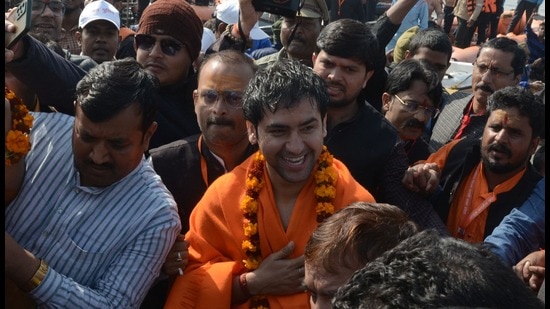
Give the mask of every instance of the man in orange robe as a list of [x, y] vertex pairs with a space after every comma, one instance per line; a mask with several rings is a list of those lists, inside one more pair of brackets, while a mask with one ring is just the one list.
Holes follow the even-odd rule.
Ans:
[[[323, 80], [309, 68], [298, 62], [280, 61], [255, 74], [244, 94], [243, 105], [250, 142], [258, 145], [260, 150], [230, 172], [217, 179], [208, 189], [191, 214], [189, 231], [185, 237], [190, 243], [188, 265], [183, 276], [177, 277], [164, 308], [266, 308], [309, 308], [309, 295], [305, 292], [303, 250], [318, 221], [355, 201], [374, 201], [372, 195], [355, 181], [344, 164], [331, 156], [322, 144], [326, 133], [326, 112], [329, 99]], [[247, 208], [242, 205], [257, 206]]]

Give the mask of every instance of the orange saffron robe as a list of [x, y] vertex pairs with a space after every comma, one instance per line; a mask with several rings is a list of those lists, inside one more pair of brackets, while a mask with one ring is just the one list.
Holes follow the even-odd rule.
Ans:
[[[525, 172], [525, 168], [513, 176], [495, 187], [492, 192], [489, 192], [487, 181], [480, 162], [470, 173], [466, 178], [461, 180], [459, 186], [454, 195], [455, 197], [451, 204], [446, 226], [449, 232], [453, 237], [460, 238], [471, 243], [478, 243], [484, 241], [485, 227], [490, 205], [483, 210], [479, 209], [479, 214], [472, 219], [468, 224], [465, 224], [469, 215], [477, 210], [486, 200], [493, 199], [496, 201], [496, 196], [501, 193], [511, 190], [519, 181]], [[431, 154], [425, 162], [430, 163], [436, 163], [441, 171], [445, 165], [448, 155], [452, 149], [460, 140], [454, 140], [442, 146], [437, 152]], [[472, 188], [471, 197], [470, 201], [467, 197], [469, 188]], [[463, 229], [463, 236], [459, 232], [459, 228]], [[478, 170], [477, 177], [473, 178], [476, 170]]]
[[[249, 308], [248, 302], [231, 306], [232, 277], [246, 271], [243, 261], [246, 257], [241, 248], [241, 243], [245, 238], [243, 230], [243, 216], [240, 206], [245, 193], [245, 180], [255, 156], [252, 156], [228, 173], [218, 178], [207, 190], [191, 214], [190, 219], [190, 228], [185, 237], [190, 242], [188, 265], [183, 276], [177, 276], [166, 301], [165, 308], [209, 309], [214, 308]], [[295, 250], [288, 258], [295, 258], [303, 254], [304, 248], [311, 234], [317, 226], [315, 209], [317, 203], [314, 191], [316, 185], [313, 174], [300, 192], [286, 231], [281, 223], [267, 171], [264, 165], [263, 181], [265, 186], [261, 189], [258, 199], [260, 205], [258, 211], [258, 230], [262, 255], [263, 259], [284, 247], [291, 240], [295, 242]], [[333, 164], [338, 173], [338, 178], [335, 184], [336, 196], [332, 202], [336, 211], [356, 201], [376, 202], [373, 196], [354, 179], [345, 165], [337, 159], [333, 159]], [[297, 294], [281, 296], [268, 296], [271, 309], [288, 308], [309, 308], [309, 293], [302, 292]]]

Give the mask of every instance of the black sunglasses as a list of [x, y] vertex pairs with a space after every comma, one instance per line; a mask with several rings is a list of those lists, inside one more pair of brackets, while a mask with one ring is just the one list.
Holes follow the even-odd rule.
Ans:
[[[136, 34], [134, 38], [137, 48], [148, 51], [151, 51], [156, 43], [157, 39], [152, 36], [144, 34]], [[183, 45], [175, 40], [171, 39], [161, 39], [160, 42], [161, 49], [163, 53], [170, 56], [174, 56], [177, 53], [182, 49]]]
[[38, 0], [36, 1], [32, 1], [32, 11], [37, 14], [42, 14], [47, 6], [51, 9], [50, 10], [55, 14], [53, 15], [59, 16], [63, 15], [65, 11], [65, 7], [63, 3], [60, 1], [54, 1], [44, 0], [40, 1]]

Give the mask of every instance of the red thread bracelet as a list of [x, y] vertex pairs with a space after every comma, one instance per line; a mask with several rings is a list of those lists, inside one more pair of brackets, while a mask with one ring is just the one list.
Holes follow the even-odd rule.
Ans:
[[246, 273], [247, 272], [243, 273], [239, 276], [239, 282], [241, 290], [246, 297], [247, 298], [251, 298], [252, 296], [248, 288], [248, 284], [246, 278]]

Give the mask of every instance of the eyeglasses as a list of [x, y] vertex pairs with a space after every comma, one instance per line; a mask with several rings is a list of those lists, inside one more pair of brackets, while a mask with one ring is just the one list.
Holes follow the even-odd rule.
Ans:
[[504, 72], [498, 69], [488, 67], [488, 66], [483, 64], [479, 64], [476, 62], [474, 62], [474, 69], [482, 75], [484, 75], [488, 70], [492, 76], [496, 78], [503, 78], [513, 73], [515, 72], [513, 70], [509, 72]]
[[394, 96], [402, 105], [406, 111], [410, 113], [415, 114], [422, 110], [425, 116], [428, 117], [434, 117], [439, 113], [439, 109], [432, 107], [424, 105], [422, 105], [416, 102], [412, 101], [403, 101], [399, 96], [395, 95]]
[[[161, 49], [163, 53], [169, 56], [174, 56], [182, 49], [183, 45], [177, 41], [172, 39], [166, 39], [161, 39], [160, 42]], [[156, 43], [157, 39], [152, 36], [144, 34], [135, 34], [135, 41], [137, 48], [148, 51], [151, 51]]]
[[48, 0], [42, 1], [34, 0], [36, 1], [32, 1], [32, 9], [33, 13], [40, 14], [42, 14], [47, 6], [51, 9], [50, 10], [55, 14], [53, 15], [59, 16], [63, 15], [65, 11], [65, 7], [63, 3], [60, 1], [52, 1]]
[[243, 94], [239, 91], [221, 91], [219, 92], [215, 90], [205, 90], [200, 93], [200, 97], [203, 98], [205, 105], [214, 105], [218, 101], [219, 97], [223, 97], [223, 101], [228, 105], [233, 108], [242, 108], [242, 98]]

